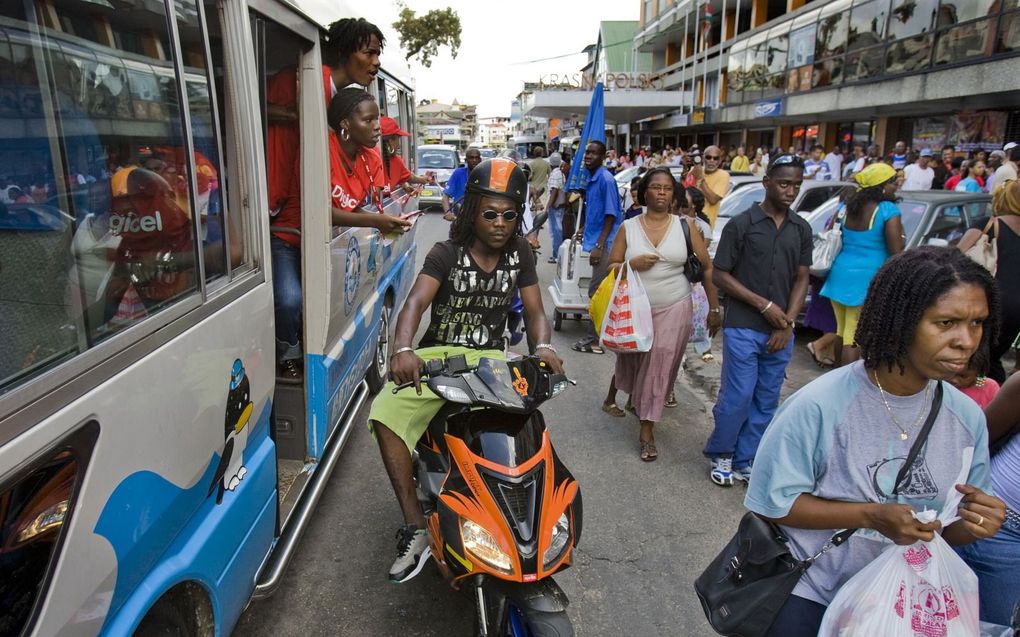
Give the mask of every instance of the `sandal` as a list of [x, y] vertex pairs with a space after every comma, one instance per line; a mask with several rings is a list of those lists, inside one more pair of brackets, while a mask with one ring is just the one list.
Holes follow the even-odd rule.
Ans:
[[621, 418], [625, 416], [625, 412], [618, 407], [615, 403], [604, 402], [602, 405], [602, 411], [614, 417]]
[[588, 342], [578, 342], [573, 344], [571, 348], [575, 351], [584, 353], [601, 354], [605, 353], [599, 345]]
[[639, 441], [640, 447], [640, 457], [642, 461], [649, 462], [655, 461], [658, 456], [657, 448], [653, 439], [648, 441]]
[[816, 364], [819, 368], [831, 367], [835, 367], [835, 361], [829, 358], [819, 358], [815, 350], [813, 342], [809, 342], [806, 346]]
[[701, 359], [705, 362], [711, 362], [715, 360], [714, 356], [711, 352], [707, 352], [701, 356]]
[[678, 403], [675, 396], [675, 392], [671, 392], [668, 396], [664, 404], [665, 408], [674, 408], [678, 407]]

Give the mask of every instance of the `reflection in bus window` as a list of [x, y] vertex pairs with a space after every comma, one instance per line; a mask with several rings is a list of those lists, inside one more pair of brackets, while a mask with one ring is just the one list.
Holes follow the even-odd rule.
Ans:
[[163, 3], [126, 0], [118, 11], [97, 13], [93, 3], [72, 0], [51, 6], [39, 25], [29, 25], [38, 5], [5, 2], [5, 15], [23, 16], [7, 20], [0, 38], [0, 306], [0, 391], [6, 390], [154, 313], [196, 289], [195, 225], [188, 178], [193, 161], [185, 156], [178, 83]]

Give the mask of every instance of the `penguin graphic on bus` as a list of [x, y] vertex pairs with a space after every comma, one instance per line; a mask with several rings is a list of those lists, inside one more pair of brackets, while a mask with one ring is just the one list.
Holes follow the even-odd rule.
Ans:
[[225, 412], [224, 433], [225, 442], [220, 460], [209, 488], [209, 495], [216, 491], [216, 504], [222, 503], [224, 491], [234, 491], [244, 477], [247, 471], [243, 464], [243, 454], [247, 441], [249, 431], [247, 426], [253, 410], [253, 404], [250, 398], [250, 384], [241, 360], [236, 358], [232, 366]]

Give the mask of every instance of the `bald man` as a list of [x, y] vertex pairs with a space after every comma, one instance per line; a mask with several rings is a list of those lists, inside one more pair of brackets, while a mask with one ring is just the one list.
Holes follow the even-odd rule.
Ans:
[[713, 145], [706, 148], [704, 152], [704, 166], [695, 165], [692, 171], [695, 177], [695, 185], [705, 196], [704, 211], [713, 227], [719, 212], [720, 202], [728, 191], [730, 175], [727, 171], [721, 169], [722, 153], [719, 147]]

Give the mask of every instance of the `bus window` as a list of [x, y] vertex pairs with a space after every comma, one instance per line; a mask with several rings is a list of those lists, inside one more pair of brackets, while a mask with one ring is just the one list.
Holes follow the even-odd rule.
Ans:
[[182, 161], [183, 132], [178, 85], [163, 5], [132, 0], [120, 11], [96, 15], [92, 3], [72, 0], [37, 16], [35, 4], [26, 1], [23, 16], [40, 24], [30, 26], [25, 20], [8, 20], [0, 37], [0, 49], [10, 51], [2, 63], [11, 71], [0, 75], [0, 138], [0, 341], [0, 393], [165, 308], [197, 290], [194, 218], [187, 184], [188, 162]]

